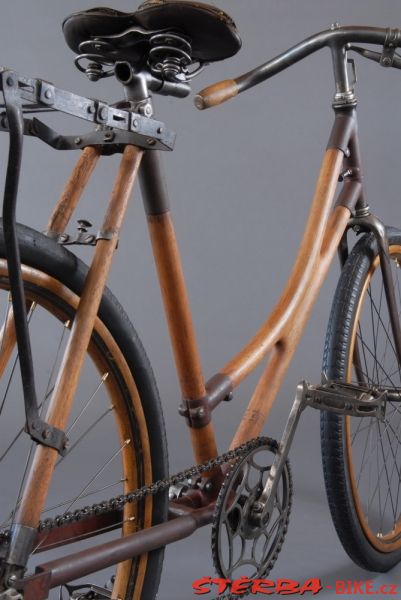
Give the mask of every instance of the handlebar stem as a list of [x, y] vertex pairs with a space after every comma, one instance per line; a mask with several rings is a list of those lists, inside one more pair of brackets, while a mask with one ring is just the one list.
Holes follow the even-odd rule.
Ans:
[[345, 106], [352, 106], [356, 105], [356, 98], [353, 87], [354, 83], [350, 84], [347, 67], [348, 63], [347, 52], [347, 47], [343, 45], [338, 46], [334, 44], [331, 48], [334, 75], [336, 90], [333, 103], [333, 107], [338, 108]]

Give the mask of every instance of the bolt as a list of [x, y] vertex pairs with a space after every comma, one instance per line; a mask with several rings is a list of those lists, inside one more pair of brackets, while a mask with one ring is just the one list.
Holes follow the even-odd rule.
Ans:
[[149, 146], [154, 146], [156, 144], [156, 140], [152, 139], [153, 138], [148, 138], [146, 142]]
[[31, 425], [31, 429], [34, 430], [36, 429], [36, 426], [34, 422], [32, 422]]
[[52, 96], [51, 90], [49, 89], [47, 89], [44, 95], [45, 95], [45, 98], [50, 99]]
[[384, 57], [382, 60], [383, 67], [384, 66], [391, 66], [391, 59], [388, 57]]
[[48, 439], [51, 435], [51, 432], [49, 428], [47, 428], [43, 430], [42, 435], [44, 439]]
[[80, 137], [76, 137], [74, 141], [75, 144], [78, 145], [80, 144], [82, 140], [81, 139]]
[[144, 105], [143, 108], [143, 114], [147, 117], [151, 117], [153, 113], [153, 110], [151, 104], [147, 103], [149, 104]]
[[264, 506], [262, 502], [255, 502], [252, 507], [253, 512], [260, 514], [263, 510]]
[[199, 418], [203, 418], [205, 415], [205, 409], [202, 407], [197, 410], [196, 415]]
[[212, 489], [212, 483], [209, 481], [208, 481], [205, 486], [205, 488], [204, 488], [206, 492], [210, 492]]
[[358, 225], [354, 225], [353, 228], [353, 229], [355, 233], [359, 233], [361, 229], [362, 228]]
[[347, 148], [344, 153], [347, 158], [349, 157], [351, 153], [349, 148]]
[[10, 76], [9, 76], [6, 81], [7, 85], [11, 87], [14, 85], [14, 81], [12, 77]]
[[158, 135], [159, 134], [162, 134], [164, 130], [163, 131], [163, 127], [159, 127], [157, 130]]
[[89, 104], [87, 107], [87, 112], [91, 114], [93, 114], [95, 112], [95, 108], [93, 104]]
[[107, 141], [109, 141], [113, 139], [114, 135], [114, 133], [110, 131], [111, 132], [106, 132], [104, 136], [104, 140]]
[[132, 123], [132, 128], [134, 129], [138, 128], [139, 124], [138, 120], [136, 119], [134, 119]]
[[66, 438], [63, 443], [63, 449], [66, 450], [69, 448], [70, 444], [69, 440]]

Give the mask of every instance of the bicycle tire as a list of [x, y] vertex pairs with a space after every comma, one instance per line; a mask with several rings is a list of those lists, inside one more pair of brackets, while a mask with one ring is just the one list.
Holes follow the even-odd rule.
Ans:
[[[401, 536], [400, 477], [401, 457], [398, 453], [401, 443], [398, 433], [401, 424], [398, 402], [387, 401], [385, 421], [381, 422], [375, 417], [361, 418], [337, 415], [326, 411], [321, 413], [321, 442], [324, 478], [328, 501], [335, 528], [345, 550], [355, 563], [370, 571], [386, 572], [401, 560]], [[350, 381], [355, 379], [361, 384], [385, 389], [400, 388], [400, 368], [396, 358], [383, 287], [377, 244], [373, 234], [366, 234], [358, 241], [344, 265], [335, 294], [326, 336], [322, 370], [330, 380]], [[398, 306], [400, 310], [401, 302], [399, 277], [401, 253], [401, 232], [392, 228], [387, 228], [392, 269]]]
[[[141, 342], [123, 309], [111, 292], [105, 289], [88, 352], [101, 374], [109, 373], [96, 390], [97, 397], [84, 406], [84, 416], [81, 407], [75, 409], [75, 420], [79, 416], [80, 422], [72, 422], [77, 437], [86, 431], [86, 437], [78, 442], [85, 447], [95, 435], [95, 425], [88, 433], [86, 421], [91, 410], [101, 442], [107, 434], [107, 444], [98, 443], [93, 452], [81, 451], [80, 459], [74, 461], [76, 466], [66, 468], [80, 474], [80, 470], [91, 458], [101, 461], [110, 449], [116, 448], [116, 455], [95, 478], [97, 487], [102, 482], [102, 491], [93, 490], [93, 482], [81, 497], [92, 496], [95, 502], [127, 491], [134, 480], [135, 488], [166, 477], [168, 473], [166, 437], [161, 405], [152, 369]], [[65, 324], [63, 330], [70, 330], [67, 323], [73, 319], [75, 308], [83, 287], [88, 267], [68, 250], [47, 237], [27, 227], [18, 225], [18, 235], [25, 289], [29, 302], [36, 302], [40, 312], [38, 328], [43, 328], [42, 321], [50, 315]], [[163, 558], [163, 548], [119, 565], [114, 581], [113, 598], [152, 600], [156, 595], [159, 584]], [[125, 533], [146, 525], [161, 523], [167, 519], [167, 495], [164, 493], [124, 509]], [[106, 389], [110, 397], [110, 407], [105, 410], [114, 415], [119, 439], [112, 441], [110, 427], [106, 431], [104, 423], [109, 417], [97, 421]], [[0, 288], [7, 290], [8, 284], [2, 224], [0, 221]], [[104, 484], [116, 462], [121, 463], [121, 474], [117, 484]], [[94, 369], [86, 359], [91, 370], [86, 383], [85, 376], [82, 385], [93, 390], [92, 375]], [[16, 441], [6, 456], [6, 464], [17, 445]], [[35, 366], [37, 388], [41, 377]], [[80, 506], [73, 495], [74, 509]], [[46, 331], [48, 343], [53, 339]], [[78, 391], [77, 395], [83, 395], [85, 403], [87, 396]], [[71, 454], [75, 442], [71, 439]], [[51, 375], [46, 386], [50, 388]], [[93, 502], [81, 500], [85, 505]], [[49, 351], [53, 361], [54, 351]], [[68, 481], [68, 493], [70, 485], [71, 477]], [[111, 487], [107, 495], [106, 487]]]

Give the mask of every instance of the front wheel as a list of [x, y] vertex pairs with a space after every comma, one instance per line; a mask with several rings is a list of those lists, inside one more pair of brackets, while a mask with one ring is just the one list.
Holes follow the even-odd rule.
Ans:
[[[105, 290], [87, 353], [71, 415], [66, 431], [70, 444], [68, 455], [59, 458], [47, 495], [48, 501], [41, 519], [51, 518], [133, 490], [167, 476], [167, 453], [165, 432], [158, 393], [150, 365], [140, 341], [125, 313], [112, 294]], [[29, 325], [33, 354], [38, 401], [44, 418], [85, 280], [87, 267], [72, 254], [55, 242], [28, 228], [19, 226], [18, 232], [25, 292], [29, 309]], [[12, 317], [7, 266], [1, 228], [0, 235], [0, 318], [3, 328], [0, 343], [0, 371], [2, 387], [0, 391], [0, 531], [11, 529], [20, 500], [23, 483], [31, 468], [34, 445], [23, 431], [25, 417], [17, 354], [10, 321]], [[123, 600], [154, 600], [159, 583], [163, 551], [158, 550], [119, 564], [114, 571], [87, 576], [82, 585], [82, 594], [76, 597], [109, 597], [88, 595], [92, 584], [111, 589], [111, 597]], [[167, 516], [167, 495], [157, 495], [137, 503], [127, 504], [112, 525], [105, 526], [90, 540], [79, 540], [61, 549], [48, 547], [50, 556], [70, 553], [122, 534], [128, 534], [165, 520]], [[48, 557], [39, 554], [47, 544], [46, 536], [37, 545], [28, 566], [30, 572], [38, 562], [44, 563]], [[58, 598], [58, 592], [53, 591], [49, 598]]]
[[[377, 245], [373, 234], [367, 234], [357, 243], [348, 258], [342, 272], [334, 299], [326, 338], [323, 369], [330, 380], [339, 380], [392, 391], [393, 401], [387, 401], [385, 419], [345, 417], [323, 412], [321, 416], [321, 439], [324, 476], [329, 505], [336, 530], [347, 553], [360, 566], [368, 570], [385, 572], [401, 560], [401, 372], [395, 349], [385, 295]], [[401, 310], [401, 231], [388, 229], [392, 273], [399, 314]]]

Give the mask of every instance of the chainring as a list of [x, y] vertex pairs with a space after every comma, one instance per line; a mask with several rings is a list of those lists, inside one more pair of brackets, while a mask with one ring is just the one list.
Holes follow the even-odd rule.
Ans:
[[212, 530], [212, 550], [213, 560], [216, 570], [221, 577], [232, 580], [242, 577], [254, 579], [263, 577], [269, 573], [273, 566], [281, 549], [287, 531], [292, 500], [292, 478], [289, 462], [286, 461], [277, 489], [273, 510], [268, 520], [262, 527], [253, 522], [250, 516], [251, 508], [260, 495], [266, 483], [274, 456], [279, 448], [277, 442], [269, 438], [260, 438], [261, 444], [257, 447], [251, 449], [231, 467], [221, 488], [217, 499]]

